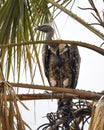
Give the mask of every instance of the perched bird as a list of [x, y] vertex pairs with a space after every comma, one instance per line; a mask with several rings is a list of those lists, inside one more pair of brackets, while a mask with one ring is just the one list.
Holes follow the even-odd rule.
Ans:
[[[50, 85], [51, 86], [57, 87], [70, 88], [75, 89], [77, 84], [79, 74], [80, 62], [80, 57], [78, 49], [76, 45], [60, 44], [56, 44], [52, 43], [54, 44], [45, 44], [43, 45], [42, 54], [43, 63], [44, 67], [44, 71]], [[72, 99], [60, 99], [58, 103], [58, 111], [61, 111], [62, 116], [68, 116], [70, 114], [71, 100]], [[39, 26], [34, 29], [37, 30], [44, 32], [45, 34], [46, 32], [46, 40], [52, 40], [52, 38], [54, 34], [54, 30], [50, 25], [46, 24], [45, 25]], [[66, 128], [66, 130], [68, 129], [68, 125]]]

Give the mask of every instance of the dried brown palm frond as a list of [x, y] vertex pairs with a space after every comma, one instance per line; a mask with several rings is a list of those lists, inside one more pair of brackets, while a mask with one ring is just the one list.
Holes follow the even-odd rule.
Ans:
[[[27, 109], [28, 109], [19, 99], [16, 95], [13, 89], [9, 83], [5, 82], [1, 82], [0, 85], [0, 100], [1, 98], [0, 103], [0, 130], [26, 130], [26, 126], [27, 127], [31, 130], [31, 129], [23, 120], [21, 116], [21, 114], [19, 110], [18, 103], [19, 102]], [[10, 100], [8, 101], [7, 97], [8, 95], [10, 96]]]
[[104, 94], [99, 100], [99, 101], [94, 103], [92, 108], [92, 112], [90, 126], [88, 130], [104, 130]]
[[92, 102], [88, 102], [87, 100], [87, 102], [84, 100], [80, 100], [78, 101], [74, 101], [72, 102], [72, 106], [71, 113], [67, 116], [69, 117], [64, 117], [61, 115], [61, 111], [57, 111], [56, 113], [52, 113], [52, 112], [47, 114], [47, 116], [46, 116], [49, 122], [49, 123], [42, 124], [37, 130], [60, 130], [58, 129], [62, 130], [66, 130], [65, 129], [63, 124], [67, 124], [69, 126], [70, 130], [84, 130], [84, 127], [86, 123], [88, 123], [89, 118], [90, 120], [91, 114]]

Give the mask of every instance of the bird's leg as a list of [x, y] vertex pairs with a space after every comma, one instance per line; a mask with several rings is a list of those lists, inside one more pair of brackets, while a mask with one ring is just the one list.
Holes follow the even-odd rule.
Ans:
[[[55, 79], [51, 78], [50, 79], [50, 83], [51, 87], [55, 87], [57, 85], [57, 81]], [[54, 93], [56, 92], [52, 92], [51, 99], [53, 99]]]
[[[61, 116], [66, 118], [67, 119], [70, 113], [69, 110], [70, 112], [69, 108], [70, 110], [70, 105], [71, 105], [70, 101], [72, 100], [68, 99], [64, 99], [64, 97], [65, 93], [62, 93], [62, 100], [61, 98], [58, 102], [58, 111], [60, 116], [61, 114]], [[69, 78], [67, 78], [63, 80], [63, 86], [64, 88], [68, 88], [70, 84]]]
[[[63, 88], [67, 88], [69, 84], [69, 78], [66, 78], [63, 82]], [[65, 93], [62, 94], [62, 99], [64, 99], [64, 97]]]

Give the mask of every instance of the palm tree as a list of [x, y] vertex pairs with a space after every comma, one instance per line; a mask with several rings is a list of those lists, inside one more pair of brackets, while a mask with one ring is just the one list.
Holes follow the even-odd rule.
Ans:
[[[34, 31], [34, 27], [38, 25], [43, 25], [41, 24], [49, 23], [53, 24], [54, 27], [56, 27], [54, 20], [62, 12], [66, 13], [67, 15], [71, 17], [84, 26], [96, 35], [101, 39], [104, 40], [104, 35], [103, 33], [98, 31], [95, 25], [99, 25], [102, 28], [104, 28], [104, 23], [103, 18], [100, 14], [93, 1], [94, 0], [88, 0], [89, 5], [90, 4], [91, 8], [79, 8], [83, 11], [84, 10], [93, 10], [92, 14], [95, 19], [96, 19], [97, 23], [88, 23], [79, 17], [70, 10], [68, 8], [72, 9], [75, 3], [76, 5], [76, 0], [62, 0], [64, 1], [58, 0], [55, 1], [51, 0], [1, 0], [0, 3], [0, 55], [0, 78], [1, 82], [3, 80], [15, 82], [20, 82], [22, 78], [22, 69], [25, 74], [25, 79], [28, 75], [28, 71], [29, 73], [31, 81], [26, 83], [33, 83], [33, 82], [36, 77], [36, 68], [40, 69], [39, 70], [40, 76], [43, 84], [45, 84], [44, 77], [42, 71], [41, 63], [39, 57], [40, 52], [41, 48], [41, 44], [36, 44], [38, 40], [43, 40], [44, 36], [45, 35], [41, 35], [41, 33], [37, 32]], [[99, 48], [99, 49], [93, 46], [85, 44], [85, 45], [81, 44], [79, 44], [79, 42], [76, 44], [87, 47], [96, 51], [101, 52], [104, 56], [104, 54], [103, 50]], [[7, 126], [6, 129], [8, 128], [9, 130], [9, 126]], [[3, 92], [5, 91], [0, 91]], [[12, 125], [11, 128], [13, 127]]]

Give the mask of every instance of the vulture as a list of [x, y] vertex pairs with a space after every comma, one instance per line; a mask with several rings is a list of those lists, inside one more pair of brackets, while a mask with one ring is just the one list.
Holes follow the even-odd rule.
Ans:
[[[42, 50], [42, 57], [44, 69], [45, 76], [46, 76], [48, 81], [50, 85], [51, 86], [55, 87], [70, 88], [75, 89], [77, 84], [79, 74], [80, 64], [80, 60], [81, 60], [78, 48], [76, 45], [61, 44], [57, 44], [51, 43], [53, 44], [44, 44]], [[71, 99], [65, 99], [63, 98], [58, 101], [58, 107], [57, 111], [60, 112], [61, 112], [62, 116], [65, 117], [69, 116], [71, 109]], [[38, 26], [34, 29], [37, 30], [41, 31], [45, 33], [46, 33], [46, 40], [52, 40], [52, 38], [54, 35], [54, 30], [51, 25], [47, 24], [43, 24], [45, 25]], [[66, 130], [68, 129], [68, 126], [65, 126]]]

